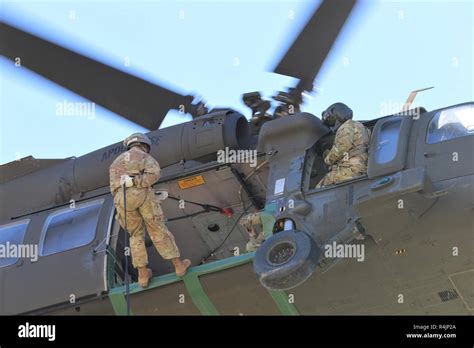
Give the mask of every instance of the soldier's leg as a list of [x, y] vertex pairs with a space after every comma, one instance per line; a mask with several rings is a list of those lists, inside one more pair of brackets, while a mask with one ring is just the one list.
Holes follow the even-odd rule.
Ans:
[[339, 167], [338, 169], [334, 171], [333, 179], [335, 184], [336, 184], [343, 181], [348, 180], [356, 176], [356, 175], [352, 170], [351, 168], [347, 167]]
[[331, 185], [335, 183], [335, 174], [336, 170], [332, 170], [326, 174], [320, 181], [316, 186], [315, 188], [320, 188], [326, 186]]
[[347, 180], [356, 176], [351, 169], [352, 168], [343, 167], [339, 167], [332, 170], [326, 174], [316, 186], [316, 188], [320, 188], [326, 186], [339, 183], [340, 182]]
[[361, 155], [357, 157], [352, 159], [351, 160], [351, 165], [350, 167], [354, 175], [354, 176], [358, 176], [367, 174], [367, 155]]
[[173, 235], [168, 229], [165, 223], [165, 218], [158, 199], [154, 195], [151, 190], [144, 203], [139, 209], [139, 211], [143, 219], [151, 239], [160, 255], [165, 259], [170, 259], [179, 258], [180, 254]]
[[160, 202], [154, 193], [153, 189], [150, 189], [144, 204], [139, 209], [151, 238], [159, 254], [165, 259], [171, 260], [177, 276], [184, 276], [191, 265], [191, 261], [188, 259], [180, 260], [180, 254], [173, 235], [168, 229], [165, 223], [165, 218], [160, 205]]
[[[148, 259], [144, 240], [145, 232], [145, 228], [142, 218], [137, 210], [133, 211], [127, 211], [127, 224], [126, 228], [129, 234], [130, 248], [132, 259], [132, 265], [136, 268], [145, 267], [148, 263]], [[125, 213], [123, 207], [116, 206], [118, 215], [118, 219], [121, 227], [125, 229], [125, 223], [124, 219]]]
[[351, 179], [356, 176], [352, 170], [351, 168], [345, 167], [342, 167], [338, 168], [334, 176], [335, 182], [336, 184], [342, 181], [345, 181]]

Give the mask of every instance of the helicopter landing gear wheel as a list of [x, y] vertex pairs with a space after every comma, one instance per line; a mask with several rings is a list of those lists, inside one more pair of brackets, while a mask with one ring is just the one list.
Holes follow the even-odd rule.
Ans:
[[316, 244], [312, 238], [303, 231], [289, 230], [277, 233], [264, 242], [255, 254], [253, 262], [254, 271], [262, 285], [271, 290], [286, 290], [294, 287], [302, 283], [311, 276], [318, 263], [320, 252]]

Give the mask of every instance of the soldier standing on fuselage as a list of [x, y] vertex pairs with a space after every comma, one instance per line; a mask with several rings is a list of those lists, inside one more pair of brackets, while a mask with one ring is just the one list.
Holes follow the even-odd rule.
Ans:
[[[144, 240], [146, 228], [158, 252], [165, 259], [173, 262], [177, 276], [184, 276], [191, 263], [189, 259], [181, 260], [179, 251], [173, 236], [165, 224], [165, 218], [159, 200], [156, 196], [152, 186], [160, 177], [160, 167], [157, 161], [149, 154], [151, 147], [151, 142], [146, 135], [139, 133], [134, 133], [123, 141], [127, 151], [118, 156], [111, 165], [109, 170], [110, 178], [110, 188], [113, 196], [119, 222], [122, 227], [128, 231], [130, 238], [130, 244], [133, 266], [138, 269], [139, 276], [138, 280], [141, 287], [147, 287], [153, 272], [147, 267], [148, 259]], [[123, 188], [124, 184], [126, 188], [126, 212], [124, 208], [124, 195]], [[126, 213], [127, 226], [125, 226], [124, 219]]]

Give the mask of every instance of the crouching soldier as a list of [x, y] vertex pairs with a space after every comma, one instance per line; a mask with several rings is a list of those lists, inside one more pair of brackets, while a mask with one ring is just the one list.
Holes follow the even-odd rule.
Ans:
[[[265, 236], [263, 232], [263, 226], [260, 212], [259, 214], [258, 212], [255, 213], [251, 213], [241, 218], [239, 222], [247, 231], [249, 235], [250, 239], [246, 246], [246, 252], [252, 252], [257, 250], [265, 240]], [[256, 228], [258, 228], [259, 232], [256, 231]]]
[[[144, 240], [146, 228], [156, 249], [163, 258], [173, 263], [177, 276], [184, 276], [191, 263], [189, 259], [181, 260], [179, 251], [175, 241], [174, 237], [165, 224], [165, 218], [159, 200], [156, 196], [152, 186], [160, 177], [160, 167], [157, 161], [149, 154], [151, 147], [151, 141], [146, 135], [139, 133], [134, 133], [123, 141], [127, 151], [118, 156], [111, 165], [109, 170], [110, 180], [110, 188], [113, 195], [120, 225], [129, 232], [132, 261], [133, 266], [138, 269], [139, 276], [138, 281], [141, 287], [147, 287], [152, 274], [151, 269], [147, 268], [148, 258]], [[123, 186], [126, 187], [126, 203], [124, 200]]]

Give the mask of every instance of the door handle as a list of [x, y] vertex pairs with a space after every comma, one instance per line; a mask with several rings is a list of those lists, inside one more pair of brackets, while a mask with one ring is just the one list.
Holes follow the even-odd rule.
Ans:
[[384, 178], [371, 185], [371, 190], [374, 191], [382, 188], [392, 184], [394, 180], [393, 177], [384, 177]]

